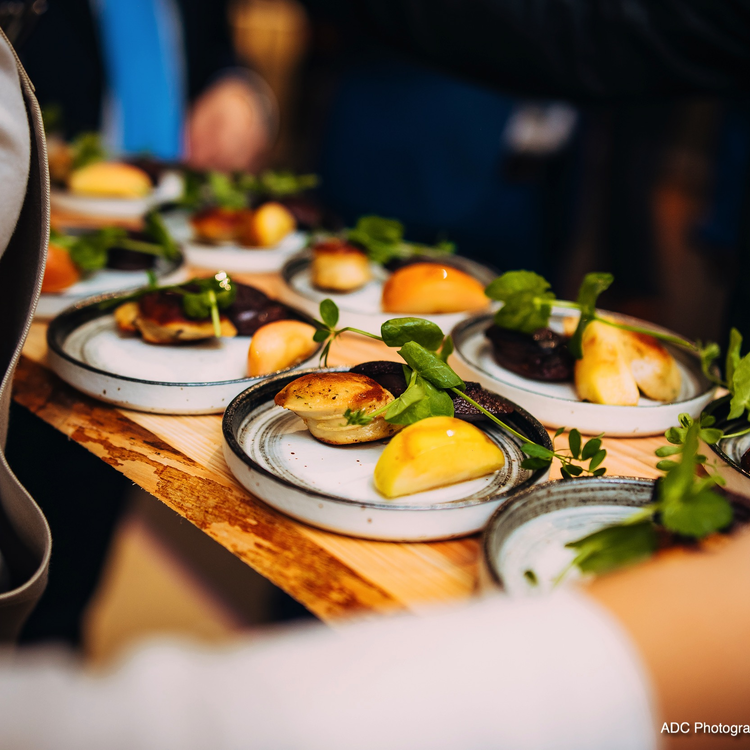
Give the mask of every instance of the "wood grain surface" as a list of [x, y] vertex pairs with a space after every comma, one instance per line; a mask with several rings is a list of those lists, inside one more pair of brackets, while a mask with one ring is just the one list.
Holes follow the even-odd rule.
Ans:
[[[416, 612], [433, 605], [468, 598], [477, 592], [479, 546], [478, 537], [438, 543], [393, 543], [358, 540], [314, 529], [280, 514], [249, 494], [235, 481], [225, 463], [221, 448], [221, 416], [164, 416], [119, 409], [87, 397], [61, 381], [46, 367], [46, 323], [34, 322], [16, 375], [13, 395], [16, 401], [131, 479], [276, 584], [324, 620], [332, 622], [345, 617], [406, 610]], [[662, 437], [635, 439], [605, 439], [608, 474], [656, 478], [654, 449], [664, 442]], [[373, 359], [397, 359], [394, 351], [377, 342], [346, 334], [332, 349], [331, 364], [352, 364]], [[283, 297], [280, 279], [274, 275], [234, 277], [253, 284], [278, 297]], [[553, 466], [553, 478], [560, 476], [558, 468]]]

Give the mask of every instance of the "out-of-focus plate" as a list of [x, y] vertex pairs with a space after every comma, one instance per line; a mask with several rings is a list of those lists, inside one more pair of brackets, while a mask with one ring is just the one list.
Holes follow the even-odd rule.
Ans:
[[[630, 437], [660, 434], [678, 423], [678, 415], [685, 411], [696, 418], [714, 396], [715, 388], [702, 374], [699, 358], [676, 346], [664, 344], [675, 358], [682, 373], [682, 389], [678, 399], [670, 403], [657, 402], [641, 396], [638, 406], [619, 406], [595, 404], [580, 400], [573, 383], [549, 383], [532, 380], [511, 372], [497, 363], [493, 355], [491, 344], [484, 333], [492, 323], [492, 315], [479, 315], [459, 323], [452, 332], [455, 347], [454, 362], [458, 374], [467, 379], [477, 380], [484, 386], [518, 403], [538, 416], [543, 424], [550, 428], [566, 427], [579, 429], [583, 434], [597, 434], [601, 432], [614, 437]], [[645, 326], [656, 331], [666, 330], [637, 319], [607, 312], [608, 316], [635, 325]], [[555, 310], [550, 321], [551, 328], [562, 332], [562, 320], [572, 312]]]
[[[90, 396], [119, 406], [147, 412], [169, 414], [205, 414], [222, 412], [235, 396], [252, 384], [260, 382], [269, 376], [247, 377], [247, 360], [251, 337], [240, 336], [172, 346], [163, 346], [146, 343], [139, 336], [120, 333], [117, 329], [112, 308], [102, 309], [101, 303], [126, 295], [110, 294], [87, 299], [67, 309], [52, 321], [47, 331], [48, 359], [51, 368], [66, 382]], [[318, 351], [295, 367], [280, 372], [286, 372], [313, 364], [318, 355]], [[311, 322], [307, 316], [290, 308], [293, 316], [306, 322]]]
[[[382, 311], [381, 301], [383, 286], [390, 273], [380, 265], [372, 264], [372, 280], [361, 288], [349, 293], [339, 293], [318, 290], [312, 283], [312, 252], [304, 252], [288, 261], [282, 270], [282, 277], [285, 283], [285, 289], [282, 293], [285, 300], [317, 318], [320, 302], [328, 297], [337, 303], [340, 313], [339, 324], [377, 332], [385, 321], [397, 317], [409, 316], [409, 312], [387, 313]], [[450, 255], [438, 261], [459, 269], [474, 277], [486, 286], [497, 276], [496, 272], [472, 260], [460, 256]], [[446, 333], [455, 325], [473, 313], [467, 312], [443, 314], [418, 314], [418, 316], [434, 322]], [[488, 300], [488, 310], [492, 303]]]
[[[34, 317], [44, 319], [53, 317], [71, 305], [81, 300], [92, 296], [140, 288], [148, 283], [147, 271], [131, 271], [104, 269], [86, 276], [61, 293], [41, 293]], [[153, 271], [161, 285], [181, 283], [189, 278], [184, 265], [184, 258], [181, 256], [173, 260], [157, 258]]]
[[271, 273], [278, 272], [290, 258], [304, 248], [308, 240], [307, 233], [300, 231], [292, 232], [274, 247], [266, 248], [249, 247], [231, 243], [224, 243], [212, 245], [194, 239], [188, 213], [184, 211], [171, 211], [163, 214], [164, 220], [173, 237], [180, 243], [189, 265], [206, 270], [222, 270], [232, 273]]
[[[480, 427], [503, 449], [507, 462], [503, 469], [490, 476], [390, 500], [380, 494], [373, 483], [374, 466], [388, 441], [343, 446], [328, 446], [314, 439], [297, 415], [274, 404], [273, 398], [285, 385], [301, 375], [318, 370], [308, 370], [276, 376], [243, 392], [228, 407], [223, 420], [224, 454], [231, 471], [249, 491], [273, 507], [299, 520], [324, 529], [353, 536], [390, 541], [422, 541], [460, 537], [479, 531], [495, 509], [507, 503], [521, 490], [545, 479], [547, 471], [529, 471], [519, 467], [523, 459], [519, 440], [489, 423]], [[534, 441], [550, 446], [549, 436], [536, 419], [518, 407], [515, 412], [503, 417], [509, 424]]]
[[129, 199], [123, 198], [86, 196], [74, 194], [67, 190], [56, 188], [51, 189], [51, 209], [86, 216], [126, 219], [138, 219], [157, 206], [176, 200], [183, 194], [183, 180], [178, 172], [166, 171], [152, 191], [146, 197]]
[[[650, 502], [655, 482], [651, 480], [620, 477], [602, 477], [571, 480], [559, 480], [537, 485], [519, 494], [492, 516], [485, 530], [482, 543], [483, 557], [481, 572], [483, 585], [503, 588], [509, 595], [520, 596], [548, 593], [555, 585], [555, 581], [575, 557], [575, 552], [564, 545], [629, 517]], [[565, 573], [564, 581], [572, 581], [582, 576], [576, 567]]]
[[[731, 492], [750, 500], [750, 473], [741, 468], [741, 460], [744, 453], [750, 450], [750, 434], [722, 440], [711, 446], [702, 445], [705, 451], [711, 450], [719, 459], [717, 471], [726, 481], [726, 488]], [[743, 417], [739, 419], [729, 421], [728, 417], [731, 396], [726, 396], [712, 402], [705, 408], [703, 413], [712, 416], [716, 419], [715, 427], [722, 429], [728, 434], [739, 432], [750, 427], [747, 419]]]

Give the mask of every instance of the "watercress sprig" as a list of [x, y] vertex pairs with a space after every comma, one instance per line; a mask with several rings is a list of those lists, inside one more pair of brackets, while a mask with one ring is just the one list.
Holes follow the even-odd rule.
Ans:
[[712, 372], [712, 365], [718, 354], [718, 347], [711, 343], [703, 345], [678, 336], [640, 326], [628, 324], [599, 315], [596, 308], [597, 299], [612, 283], [614, 279], [610, 273], [589, 273], [584, 278], [575, 301], [556, 299], [548, 281], [534, 272], [520, 270], [507, 272], [491, 282], [485, 290], [485, 294], [491, 299], [504, 303], [495, 316], [495, 323], [500, 327], [528, 334], [548, 326], [553, 306], [579, 310], [580, 316], [576, 330], [568, 345], [573, 358], [580, 359], [583, 355], [581, 343], [584, 332], [589, 323], [596, 321], [624, 330], [648, 335], [666, 342], [678, 345], [700, 355], [704, 373], [716, 383], [716, 374]]
[[93, 232], [77, 235], [68, 235], [53, 229], [50, 233], [50, 241], [67, 249], [71, 259], [80, 270], [87, 272], [99, 271], [106, 266], [108, 261], [108, 252], [115, 247], [170, 259], [175, 259], [179, 254], [179, 247], [169, 232], [161, 216], [156, 212], [152, 212], [144, 219], [144, 232], [152, 241], [148, 241], [132, 239], [126, 230], [120, 227], [106, 227]]
[[346, 239], [364, 249], [373, 262], [384, 265], [395, 259], [405, 259], [417, 256], [439, 257], [455, 252], [455, 244], [445, 240], [439, 242], [435, 245], [431, 246], [418, 243], [412, 243], [404, 241], [404, 227], [402, 223], [396, 220], [373, 215], [360, 217], [355, 227], [346, 231]]
[[[384, 342], [388, 347], [398, 348], [398, 353], [404, 361], [404, 375], [407, 386], [404, 392], [392, 402], [372, 411], [347, 409], [344, 415], [350, 425], [367, 425], [379, 415], [392, 424], [408, 425], [431, 416], [454, 416], [453, 396], [464, 399], [500, 427], [520, 439], [522, 451], [528, 456], [522, 463], [522, 468], [530, 470], [548, 469], [555, 458], [561, 462], [561, 472], [566, 479], [584, 475], [601, 476], [607, 471], [601, 464], [606, 457], [606, 450], [602, 448], [601, 435], [591, 439], [583, 445], [579, 430], [572, 430], [569, 436], [569, 451], [561, 452], [535, 443], [490, 412], [465, 393], [465, 384], [446, 361], [454, 349], [451, 336], [445, 336], [438, 325], [425, 319], [409, 317], [391, 319], [383, 323], [380, 336], [351, 327], [337, 328], [340, 311], [333, 300], [327, 299], [320, 303], [320, 320], [315, 321], [316, 329], [314, 340], [320, 343], [325, 342], [320, 359], [322, 365], [327, 365], [331, 344], [343, 332], [350, 331]], [[560, 428], [554, 438], [560, 437], [565, 428]]]
[[[732, 506], [724, 497], [713, 490], [715, 486], [724, 484], [723, 478], [714, 472], [705, 455], [699, 452], [700, 440], [712, 445], [722, 438], [722, 432], [714, 427], [713, 417], [704, 417], [697, 422], [684, 412], [679, 417], [679, 425], [668, 430], [665, 435], [669, 444], [656, 450], [656, 455], [663, 459], [656, 466], [666, 473], [657, 481], [653, 501], [619, 524], [611, 525], [565, 545], [576, 552], [575, 557], [556, 579], [561, 580], [572, 567], [578, 567], [582, 573], [600, 574], [647, 559], [658, 549], [661, 538], [675, 537], [698, 540], [728, 527], [733, 519]], [[703, 466], [709, 473], [699, 478], [696, 473], [697, 466]]]

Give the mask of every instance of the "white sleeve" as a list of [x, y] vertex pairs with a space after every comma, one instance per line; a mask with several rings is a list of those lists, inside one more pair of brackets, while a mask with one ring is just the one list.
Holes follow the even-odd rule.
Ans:
[[657, 731], [647, 683], [636, 652], [614, 619], [583, 595], [561, 592], [550, 597], [511, 601], [497, 596], [463, 608], [420, 617], [402, 617], [357, 624], [334, 631], [320, 625], [215, 651], [158, 642], [142, 649], [111, 675], [89, 677], [72, 663], [43, 653], [0, 661], [0, 747], [34, 750], [142, 750], [224, 750], [488, 750], [492, 749], [651, 750], [657, 746]]

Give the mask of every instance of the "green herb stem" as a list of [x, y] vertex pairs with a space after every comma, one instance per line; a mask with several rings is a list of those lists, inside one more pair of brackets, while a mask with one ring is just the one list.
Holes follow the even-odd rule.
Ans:
[[619, 329], [647, 335], [682, 347], [697, 352], [698, 348], [694, 343], [681, 337], [668, 334], [644, 327], [631, 325], [603, 318], [597, 315], [595, 320]]
[[118, 241], [116, 246], [123, 249], [130, 250], [142, 253], [156, 256], [160, 256], [164, 255], [164, 250], [163, 246], [153, 243], [130, 239], [126, 238]]
[[745, 435], [750, 434], [750, 427], [745, 429], [738, 432], [723, 435], [721, 439], [726, 439], [740, 437]]
[[456, 387], [453, 387], [449, 389], [454, 393], [459, 396], [472, 405], [489, 418], [501, 427], [526, 443], [532, 442], [525, 436], [518, 432], [508, 425], [506, 424]]
[[221, 329], [218, 305], [216, 295], [213, 289], [208, 289], [207, 293], [209, 301], [211, 314], [211, 319], [213, 324], [214, 334], [218, 339], [221, 335]]
[[379, 341], [383, 341], [382, 337], [378, 335], [367, 332], [356, 328], [350, 327], [345, 327], [334, 332], [334, 338], [344, 332], [351, 332], [366, 336]]

